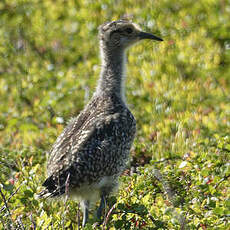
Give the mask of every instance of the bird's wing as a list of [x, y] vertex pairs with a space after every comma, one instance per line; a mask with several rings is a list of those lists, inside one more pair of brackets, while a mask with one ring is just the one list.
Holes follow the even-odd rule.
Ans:
[[[132, 115], [127, 109], [121, 113], [117, 113], [107, 116], [102, 119], [100, 117], [96, 119], [91, 124], [90, 122], [82, 128], [81, 133], [71, 135], [71, 146], [69, 151], [66, 155], [59, 159], [56, 157], [54, 162], [50, 159], [50, 165], [52, 173], [43, 184], [46, 188], [45, 194], [51, 194], [48, 196], [54, 196], [63, 194], [65, 191], [67, 181], [71, 187], [77, 187], [82, 184], [86, 183], [89, 184], [95, 182], [104, 176], [108, 176], [121, 173], [124, 168], [135, 133], [135, 120]], [[82, 138], [78, 138], [80, 134]], [[43, 193], [42, 196], [46, 196]]]
[[94, 112], [96, 107], [97, 107], [97, 100], [92, 100], [88, 105], [77, 117], [70, 120], [68, 124], [63, 131], [58, 137], [52, 147], [49, 153], [48, 161], [47, 166], [48, 171], [48, 175], [53, 174], [53, 165], [54, 165], [63, 159], [67, 159], [67, 157], [71, 151], [73, 143], [72, 144], [73, 138], [74, 135], [76, 140], [76, 136], [78, 136], [82, 138], [78, 138], [78, 142], [84, 141], [83, 138], [82, 131], [84, 130], [84, 126], [90, 121], [95, 114]]

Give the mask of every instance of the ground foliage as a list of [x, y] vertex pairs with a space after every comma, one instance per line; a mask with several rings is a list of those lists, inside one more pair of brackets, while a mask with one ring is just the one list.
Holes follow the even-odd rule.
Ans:
[[[97, 229], [229, 229], [230, 202], [229, 198], [230, 106], [229, 86], [230, 62], [230, 8], [228, 0], [203, 0], [197, 1], [187, 0], [137, 1], [83, 0], [79, 1], [69, 0], [1, 0], [0, 5], [0, 174], [0, 229], [77, 229], [77, 217], [78, 208], [77, 203], [69, 200], [50, 202], [44, 200], [38, 201], [34, 195], [41, 190], [41, 184], [45, 178], [46, 153], [71, 116], [78, 114], [92, 94], [100, 69], [98, 53], [97, 27], [103, 22], [118, 19], [124, 15], [128, 15], [145, 30], [155, 33], [165, 40], [161, 43], [143, 42], [128, 52], [127, 91], [128, 103], [137, 120], [137, 136], [131, 152], [132, 158], [129, 168], [121, 178], [121, 190], [109, 200], [111, 215], [104, 221], [104, 227], [96, 226]], [[92, 214], [86, 229], [93, 229], [94, 218]]]

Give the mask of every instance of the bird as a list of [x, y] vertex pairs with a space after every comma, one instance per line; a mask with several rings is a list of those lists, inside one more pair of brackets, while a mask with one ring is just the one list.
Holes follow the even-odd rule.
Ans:
[[126, 57], [126, 50], [133, 45], [144, 39], [162, 41], [164, 40], [148, 32], [143, 32], [137, 24], [125, 19], [121, 19], [115, 21], [103, 23], [98, 29], [101, 59], [101, 70], [95, 91], [87, 104], [77, 117], [71, 119], [53, 145], [49, 153], [47, 165], [47, 178], [42, 185], [44, 188], [39, 194], [39, 198], [56, 197], [60, 197], [68, 192], [69, 198], [78, 199], [82, 207], [83, 215], [82, 226], [84, 227], [88, 221], [89, 211], [90, 204], [100, 199], [100, 204], [97, 210], [97, 218], [100, 219], [105, 208], [107, 197], [118, 188], [118, 180], [120, 176], [126, 168], [129, 159], [130, 151], [136, 132], [136, 121], [133, 115], [127, 106], [125, 94], [125, 83], [126, 75], [125, 71]]

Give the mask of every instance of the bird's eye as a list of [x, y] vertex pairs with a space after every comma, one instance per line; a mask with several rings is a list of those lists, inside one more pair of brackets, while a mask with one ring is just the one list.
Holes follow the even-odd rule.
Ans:
[[126, 28], [125, 31], [126, 33], [131, 34], [133, 31], [133, 29], [131, 28]]

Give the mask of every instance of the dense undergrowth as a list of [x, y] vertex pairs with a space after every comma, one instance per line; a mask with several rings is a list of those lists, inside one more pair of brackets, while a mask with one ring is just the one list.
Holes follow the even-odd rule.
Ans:
[[131, 153], [132, 159], [127, 170], [121, 178], [121, 188], [109, 201], [109, 214], [102, 226], [95, 226], [93, 211], [86, 229], [105, 229], [215, 229], [222, 230], [230, 228], [229, 170], [230, 134], [230, 85], [230, 7], [227, 0], [215, 1], [206, 0], [196, 1], [169, 0], [157, 1], [116, 1], [102, 0], [98, 1], [50, 0], [2, 0], [0, 6], [0, 229], [78, 229], [78, 206], [76, 202], [68, 200], [50, 202], [36, 199], [35, 194], [41, 190], [41, 185], [45, 178], [46, 153], [71, 116], [78, 114], [92, 94], [100, 69], [100, 63], [98, 52], [97, 27], [106, 21], [115, 20], [127, 14], [146, 31], [150, 31], [164, 39], [163, 43], [142, 42], [128, 51], [127, 98], [129, 106], [136, 118], [138, 127], [137, 134]]

